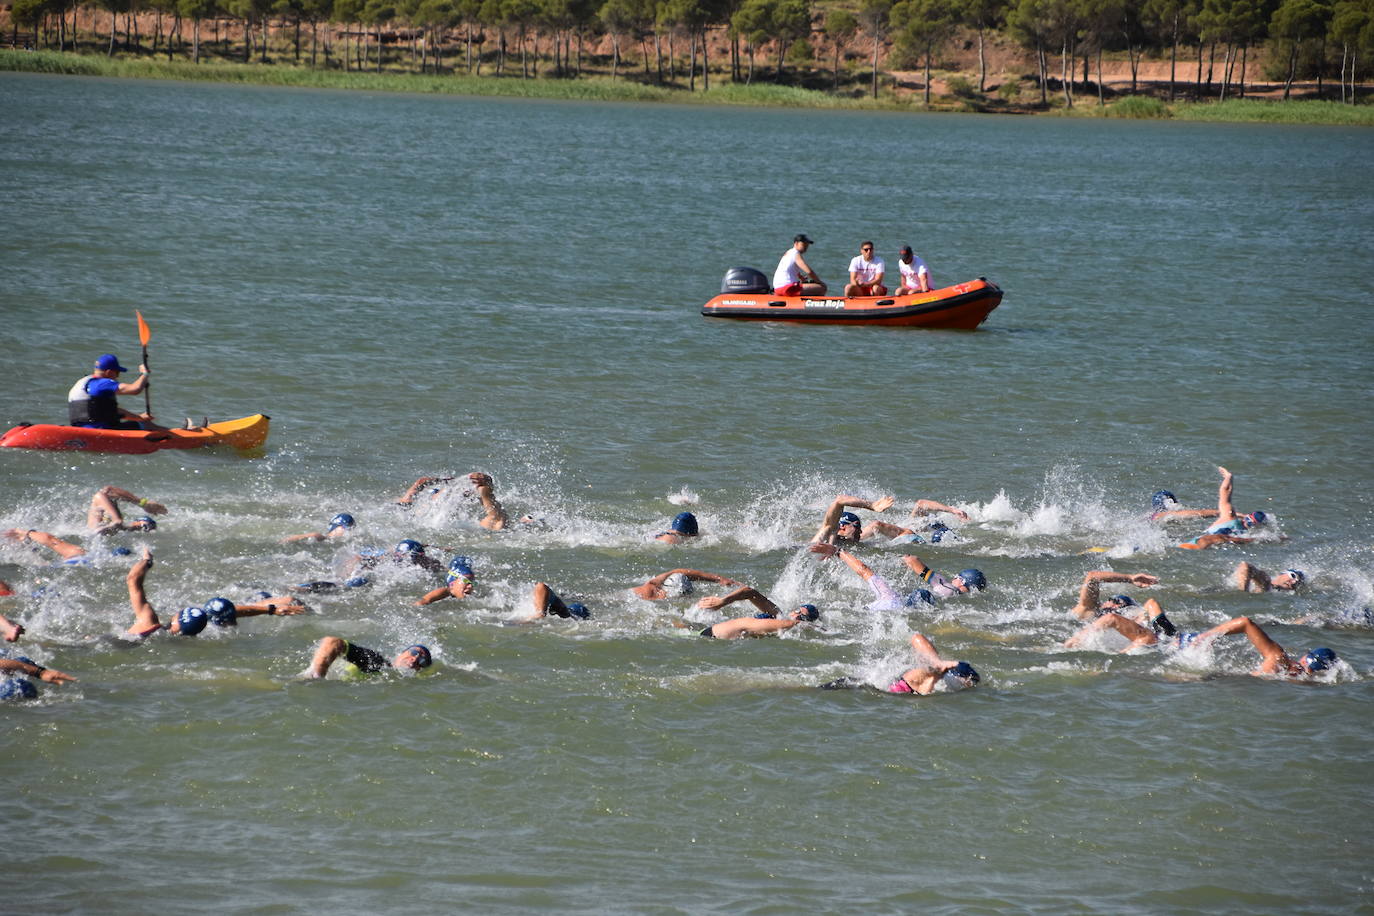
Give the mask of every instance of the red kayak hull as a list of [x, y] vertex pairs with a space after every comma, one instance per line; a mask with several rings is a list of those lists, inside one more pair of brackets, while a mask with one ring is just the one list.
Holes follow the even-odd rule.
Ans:
[[48, 424], [20, 424], [0, 436], [0, 447], [130, 454], [146, 454], [165, 449], [185, 449], [212, 446], [229, 446], [243, 450], [259, 448], [266, 442], [270, 417], [259, 414], [234, 420], [211, 424], [200, 429], [159, 431], [94, 429]]

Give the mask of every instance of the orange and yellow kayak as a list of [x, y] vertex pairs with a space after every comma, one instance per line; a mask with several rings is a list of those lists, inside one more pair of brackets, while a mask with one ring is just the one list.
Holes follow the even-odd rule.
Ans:
[[185, 449], [212, 446], [228, 446], [242, 450], [256, 449], [264, 444], [268, 434], [270, 417], [258, 414], [233, 420], [214, 423], [192, 430], [175, 429], [163, 431], [93, 429], [81, 427], [43, 424], [20, 424], [0, 436], [0, 447], [52, 450], [71, 450], [131, 454], [145, 454], [165, 449]]

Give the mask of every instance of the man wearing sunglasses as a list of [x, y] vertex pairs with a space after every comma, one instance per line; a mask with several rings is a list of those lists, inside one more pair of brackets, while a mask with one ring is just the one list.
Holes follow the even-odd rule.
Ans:
[[887, 294], [888, 290], [882, 283], [885, 272], [885, 261], [874, 254], [874, 246], [872, 241], [863, 241], [861, 245], [860, 254], [852, 259], [849, 265], [849, 281], [844, 290], [845, 297], [866, 296], [882, 296]]

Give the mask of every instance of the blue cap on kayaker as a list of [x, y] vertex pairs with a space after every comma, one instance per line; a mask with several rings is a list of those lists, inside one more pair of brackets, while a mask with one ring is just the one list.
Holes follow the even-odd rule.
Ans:
[[328, 526], [328, 533], [340, 528], [349, 529], [354, 528], [355, 520], [351, 514], [345, 513], [339, 513], [332, 517]]
[[105, 371], [128, 372], [127, 368], [120, 365], [116, 356], [112, 354], [102, 354], [95, 362], [94, 368], [100, 370]]

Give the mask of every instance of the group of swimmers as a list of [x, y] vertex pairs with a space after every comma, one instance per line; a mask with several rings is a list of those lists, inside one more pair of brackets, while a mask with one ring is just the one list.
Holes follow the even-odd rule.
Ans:
[[[240, 619], [256, 616], [297, 616], [310, 610], [298, 595], [370, 585], [369, 573], [386, 564], [419, 568], [444, 580], [415, 599], [416, 607], [471, 597], [478, 582], [472, 559], [457, 554], [445, 564], [428, 552], [433, 546], [407, 537], [389, 549], [360, 549], [345, 559], [343, 584], [318, 579], [292, 586], [280, 595], [260, 591], [251, 601], [237, 603], [218, 596], [181, 610], [164, 623], [149, 600], [145, 582], [155, 560], [144, 546], [125, 577], [133, 619], [124, 635], [140, 641], [162, 633], [190, 638], [210, 627], [235, 627]], [[966, 568], [946, 578], [913, 553], [901, 557], [916, 586], [904, 595], [860, 558], [855, 550], [866, 541], [884, 539], [897, 544], [939, 543], [957, 530], [949, 523], [969, 520], [966, 512], [937, 500], [919, 499], [913, 504], [905, 525], [874, 517], [865, 523], [856, 510], [882, 515], [895, 504], [892, 496], [870, 499], [840, 493], [831, 502], [806, 548], [820, 561], [838, 557], [874, 594], [867, 611], [906, 613], [988, 588], [988, 579], [980, 569]], [[1072, 615], [1087, 624], [1063, 644], [1074, 649], [1107, 630], [1125, 637], [1128, 650], [1145, 646], [1178, 649], [1204, 645], [1222, 636], [1245, 635], [1262, 659], [1255, 673], [1307, 678], [1328, 670], [1338, 661], [1332, 649], [1318, 648], [1294, 658], [1248, 617], [1238, 617], [1198, 633], [1180, 632], [1153, 597], [1140, 604], [1124, 593], [1102, 599], [1101, 586], [1116, 582], [1149, 589], [1160, 581], [1154, 575], [1097, 570], [1085, 574]], [[742, 602], [752, 605], [755, 613], [708, 624], [698, 634], [713, 639], [770, 636], [819, 620], [821, 609], [809, 602], [784, 611], [759, 589], [726, 576], [680, 566], [655, 575], [630, 590], [638, 599], [653, 601], [687, 596], [700, 582], [729, 589], [725, 594], [701, 597], [696, 608], [714, 612]], [[1178, 545], [1192, 550], [1252, 540], [1244, 534], [1269, 522], [1264, 513], [1239, 514], [1233, 506], [1234, 476], [1223, 467], [1216, 509], [1186, 509], [1167, 490], [1154, 493], [1151, 520], [1208, 519], [1205, 532]], [[335, 636], [320, 639], [305, 674], [318, 679], [340, 662], [358, 672], [415, 671], [431, 666], [434, 656], [425, 645], [409, 645], [391, 657]], [[887, 692], [927, 695], [939, 689], [966, 689], [982, 679], [970, 662], [946, 657], [919, 631], [909, 638], [917, 662], [885, 687]], [[106, 485], [91, 497], [86, 529], [96, 538], [123, 531], [153, 533], [167, 506], [122, 488]], [[395, 502], [407, 508], [424, 498], [436, 499], [459, 479], [462, 494], [481, 503], [480, 527], [496, 533], [513, 523], [496, 496], [491, 475], [478, 471], [464, 477], [421, 477]], [[75, 679], [22, 656], [0, 658], [0, 700], [36, 697], [31, 677], [55, 686]], [[530, 592], [533, 613], [510, 623], [528, 624], [550, 617], [588, 621], [593, 613], [582, 601], [566, 601], [546, 582], [535, 582]], [[91, 551], [45, 531], [15, 528], [2, 533], [8, 543], [52, 551], [61, 565], [89, 565]], [[1294, 568], [1273, 575], [1245, 561], [1234, 573], [1235, 586], [1242, 591], [1293, 591], [1306, 584], [1306, 574]], [[323, 530], [285, 537], [282, 543], [343, 540], [356, 533], [356, 521], [350, 513], [337, 513]], [[701, 535], [695, 514], [681, 511], [666, 530], [651, 535], [657, 541], [680, 545]], [[17, 643], [25, 628], [0, 614], [0, 639]], [[832, 688], [866, 686], [856, 678], [840, 678], [822, 686]], [[528, 514], [514, 523], [537, 528], [544, 522]], [[110, 550], [116, 557], [133, 554], [128, 547]], [[128, 518], [125, 506], [148, 513]], [[0, 594], [13, 594], [1, 581]]]

